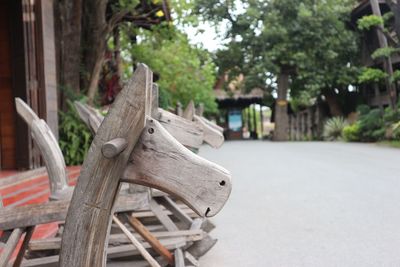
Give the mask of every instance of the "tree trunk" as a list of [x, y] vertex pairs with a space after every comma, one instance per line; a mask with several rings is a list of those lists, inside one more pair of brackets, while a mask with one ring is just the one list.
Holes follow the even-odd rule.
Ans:
[[83, 3], [82, 32], [82, 38], [81, 42], [82, 46], [82, 61], [85, 68], [85, 73], [83, 81], [84, 86], [88, 89], [87, 92], [89, 104], [92, 104], [97, 91], [99, 78], [106, 48], [106, 27], [107, 29], [106, 14], [107, 0], [84, 0]]
[[323, 90], [323, 95], [324, 95], [326, 100], [329, 107], [330, 113], [333, 117], [339, 116], [343, 116], [343, 112], [339, 102], [337, 96], [332, 89], [325, 89], [327, 90]]
[[[390, 98], [390, 104], [393, 109], [396, 109], [397, 97], [395, 85], [390, 81], [390, 77], [394, 76], [393, 75], [393, 67], [391, 58], [390, 56], [384, 60], [384, 68], [387, 73], [388, 73], [389, 77], [385, 79], [386, 88]], [[388, 47], [388, 44], [386, 36], [382, 33], [384, 32], [383, 25], [379, 26], [380, 30], [377, 30], [377, 34], [380, 48], [384, 48]], [[374, 15], [381, 17], [381, 12], [378, 0], [370, 0], [371, 7]]]
[[287, 110], [288, 104], [287, 99], [287, 95], [289, 84], [289, 75], [285, 73], [280, 73], [278, 77], [278, 95], [275, 107], [275, 128], [273, 137], [274, 141], [288, 141], [288, 117]]
[[[59, 0], [55, 6], [56, 16], [56, 26], [58, 57], [57, 61], [58, 75], [59, 73], [58, 81], [62, 89], [71, 90], [76, 93], [80, 93], [80, 85], [81, 43], [81, 31], [82, 9], [82, 0]], [[65, 107], [65, 103], [61, 102], [64, 97], [60, 97], [60, 103], [60, 107]]]

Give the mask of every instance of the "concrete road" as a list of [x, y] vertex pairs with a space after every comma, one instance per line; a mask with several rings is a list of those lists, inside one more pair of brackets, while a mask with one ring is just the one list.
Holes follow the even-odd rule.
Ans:
[[396, 267], [400, 266], [400, 150], [366, 144], [322, 143], [276, 143], [256, 141], [226, 142], [219, 151], [204, 146], [200, 155], [218, 163], [230, 170], [234, 177], [232, 195], [225, 208], [213, 220], [218, 227], [211, 234], [219, 239], [217, 244], [201, 261], [201, 266], [208, 267], [256, 266], [287, 267], [311, 266], [326, 267], [333, 266], [348, 267], [362, 267], [373, 266]]

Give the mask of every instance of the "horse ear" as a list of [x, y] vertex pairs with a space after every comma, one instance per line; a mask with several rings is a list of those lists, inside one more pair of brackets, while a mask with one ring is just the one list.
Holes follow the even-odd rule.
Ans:
[[194, 117], [195, 113], [195, 106], [193, 100], [191, 100], [187, 106], [183, 113], [183, 117], [188, 120], [192, 121]]

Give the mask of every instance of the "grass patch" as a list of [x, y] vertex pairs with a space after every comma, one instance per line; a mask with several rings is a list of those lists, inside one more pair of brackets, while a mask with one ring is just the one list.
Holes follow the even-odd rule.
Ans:
[[389, 147], [400, 148], [400, 141], [382, 141], [378, 143], [378, 145], [389, 146]]

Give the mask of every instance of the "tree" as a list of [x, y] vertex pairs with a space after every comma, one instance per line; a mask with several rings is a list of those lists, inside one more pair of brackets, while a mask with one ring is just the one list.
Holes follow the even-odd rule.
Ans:
[[157, 82], [159, 84], [161, 99], [160, 104], [164, 107], [175, 105], [179, 102], [186, 106], [192, 99], [198, 104], [203, 103], [207, 112], [216, 112], [216, 104], [213, 92], [213, 86], [216, 80], [215, 69], [211, 56], [204, 50], [190, 44], [187, 36], [175, 28], [155, 27], [152, 32], [142, 31], [137, 32], [142, 42], [132, 45], [126, 36], [122, 43], [123, 49], [131, 53], [131, 57], [136, 60], [130, 64], [138, 62], [144, 62], [152, 69], [159, 78]]
[[[345, 87], [356, 78], [355, 67], [352, 61], [357, 53], [357, 39], [353, 32], [347, 28], [346, 23], [349, 17], [349, 11], [352, 7], [353, 1], [341, 0], [330, 0], [318, 1], [308, 0], [294, 1], [286, 0], [242, 1], [243, 12], [236, 12], [229, 9], [229, 4], [224, 6], [225, 1], [212, 0], [208, 5], [201, 1], [202, 6], [197, 9], [205, 13], [204, 17], [210, 20], [217, 21], [220, 16], [229, 24], [229, 31], [223, 35], [231, 41], [223, 54], [236, 53], [241, 55], [236, 57], [244, 60], [240, 62], [235, 62], [236, 66], [224, 66], [233, 69], [238, 68], [246, 75], [246, 79], [254, 87], [258, 82], [258, 87], [276, 92], [277, 98], [275, 108], [275, 125], [274, 140], [288, 140], [287, 130], [288, 122], [287, 114], [288, 96], [295, 97], [306, 91], [310, 95], [317, 95], [322, 92], [328, 95], [338, 87]], [[275, 82], [269, 83], [272, 75]], [[232, 6], [234, 1], [228, 1]]]

